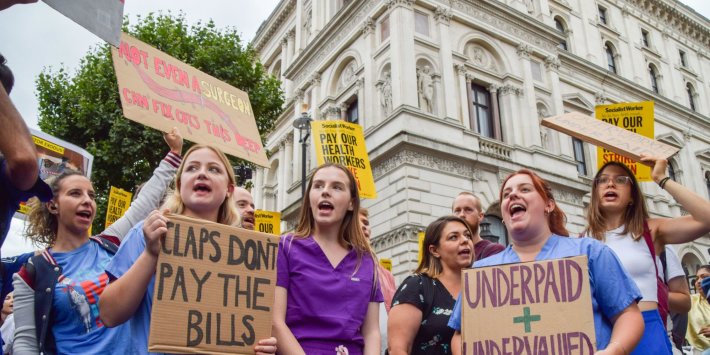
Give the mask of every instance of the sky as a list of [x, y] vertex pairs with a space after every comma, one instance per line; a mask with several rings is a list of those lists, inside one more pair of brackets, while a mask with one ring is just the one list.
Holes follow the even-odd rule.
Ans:
[[[73, 73], [82, 58], [92, 46], [97, 46], [103, 42], [99, 38], [40, 1], [39, 3], [27, 5], [17, 5], [0, 12], [0, 51], [5, 57], [16, 78], [15, 86], [10, 96], [29, 127], [37, 129], [38, 104], [35, 94], [35, 79], [44, 68], [51, 67], [57, 69], [63, 66]], [[124, 12], [134, 24], [138, 15], [146, 15], [152, 12], [183, 11], [189, 24], [212, 19], [218, 28], [235, 27], [245, 41], [251, 40], [263, 21], [267, 19], [279, 1], [271, 0], [126, 0]], [[1, 255], [10, 256], [26, 250], [30, 250], [30, 246], [18, 237], [22, 230], [22, 224], [14, 220], [9, 238], [2, 247]], [[683, 0], [683, 2], [707, 18], [710, 18], [710, 0]]]

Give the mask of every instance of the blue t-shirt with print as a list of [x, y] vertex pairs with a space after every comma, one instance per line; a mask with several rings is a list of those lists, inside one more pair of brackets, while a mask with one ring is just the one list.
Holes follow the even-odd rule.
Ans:
[[[144, 221], [141, 221], [131, 229], [123, 240], [117, 253], [105, 269], [111, 280], [117, 279], [124, 275], [142, 254], [145, 249], [145, 241], [142, 228]], [[142, 301], [138, 308], [129, 321], [130, 323], [130, 337], [134, 352], [138, 354], [144, 354], [161, 355], [158, 353], [148, 353], [148, 335], [149, 335], [153, 296], [155, 280], [154, 274], [149, 283]]]
[[94, 241], [88, 241], [80, 247], [68, 252], [50, 252], [58, 264], [62, 267], [63, 277], [55, 286], [52, 309], [54, 321], [51, 328], [55, 339], [58, 353], [73, 354], [87, 354], [91, 353], [112, 354], [131, 354], [131, 342], [128, 323], [114, 328], [105, 327], [99, 316], [99, 298], [108, 283], [108, 276], [105, 271], [105, 267], [113, 256]]
[[[641, 298], [641, 293], [633, 280], [629, 276], [612, 250], [595, 239], [589, 238], [571, 238], [552, 235], [534, 260], [539, 261], [584, 255], [588, 256], [588, 262], [597, 350], [605, 349], [608, 345], [611, 336], [612, 326], [611, 319], [634, 302], [638, 302]], [[516, 252], [509, 246], [500, 253], [481, 260], [474, 263], [474, 267], [481, 267], [522, 262]], [[461, 328], [461, 295], [459, 295], [448, 325], [459, 332]]]

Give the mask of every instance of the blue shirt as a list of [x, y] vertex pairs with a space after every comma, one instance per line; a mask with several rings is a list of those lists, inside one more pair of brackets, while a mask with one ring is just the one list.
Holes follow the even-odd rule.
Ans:
[[[112, 281], [124, 275], [137, 260], [145, 249], [145, 243], [144, 234], [142, 229], [144, 221], [141, 221], [131, 229], [123, 240], [118, 251], [105, 269]], [[138, 354], [152, 354], [159, 355], [159, 353], [148, 353], [148, 339], [150, 328], [150, 323], [155, 280], [155, 275], [153, 275], [148, 285], [140, 305], [129, 321], [130, 331], [130, 339], [133, 347], [132, 351]]]
[[100, 296], [108, 283], [108, 277], [104, 270], [112, 255], [97, 243], [88, 240], [83, 246], [68, 252], [51, 252], [57, 264], [61, 266], [64, 277], [56, 284], [52, 303], [53, 317], [52, 331], [55, 339], [58, 353], [73, 354], [88, 354], [92, 353], [113, 354], [130, 354], [131, 341], [127, 324], [112, 328], [105, 327], [100, 318], [98, 305]]
[[313, 237], [297, 238], [287, 234], [280, 239], [277, 260], [277, 278], [276, 285], [288, 289], [287, 304], [285, 321], [294, 336], [307, 354], [333, 354], [337, 346], [342, 345], [346, 347], [351, 355], [362, 354], [364, 345], [362, 328], [370, 302], [384, 302], [378, 281], [375, 277], [375, 264], [370, 254], [365, 254], [358, 258], [356, 251], [351, 249], [338, 265], [334, 267]]
[[[589, 274], [596, 339], [596, 345], [599, 350], [606, 348], [610, 340], [612, 329], [611, 319], [633, 303], [641, 300], [641, 294], [635, 283], [629, 276], [612, 250], [598, 241], [591, 238], [571, 238], [552, 235], [545, 244], [535, 260], [539, 261], [584, 255], [588, 257]], [[504, 251], [500, 253], [474, 263], [474, 267], [480, 267], [522, 262], [509, 245]], [[461, 328], [461, 295], [459, 295], [448, 325], [459, 332]]]

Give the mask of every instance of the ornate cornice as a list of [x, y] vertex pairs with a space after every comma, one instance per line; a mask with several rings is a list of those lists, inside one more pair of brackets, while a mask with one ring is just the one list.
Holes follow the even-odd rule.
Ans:
[[368, 16], [363, 22], [362, 28], [362, 32], [363, 36], [366, 36], [374, 32], [375, 28], [375, 23], [372, 18]]
[[518, 45], [516, 49], [516, 54], [517, 52], [518, 56], [524, 59], [530, 59], [531, 49], [527, 44], [522, 43]]
[[684, 9], [686, 6], [676, 1], [658, 0], [627, 0], [627, 3], [633, 6], [645, 15], [654, 18], [668, 26], [663, 31], [663, 35], [667, 36], [671, 33], [682, 33], [690, 41], [694, 41], [701, 45], [706, 50], [710, 45], [710, 21], [699, 15], [694, 14], [690, 9]]
[[408, 9], [412, 9], [414, 4], [417, 1], [413, 0], [386, 0], [385, 3], [388, 8], [391, 9], [398, 7], [403, 7]]
[[408, 164], [419, 167], [424, 167], [439, 171], [446, 172], [460, 176], [473, 176], [473, 170], [471, 166], [455, 161], [431, 155], [425, 153], [408, 150], [401, 150], [392, 156], [372, 164], [373, 176], [376, 180], [389, 172], [404, 164]]
[[455, 64], [454, 67], [458, 75], [464, 76], [465, 75], [467, 70], [465, 65], [461, 64]]
[[254, 47], [257, 52], [260, 52], [264, 46], [282, 26], [284, 22], [291, 14], [295, 9], [297, 0], [285, 0], [275, 9], [269, 17], [259, 29], [255, 37], [254, 43]]
[[314, 73], [311, 78], [310, 80], [310, 84], [313, 86], [319, 86], [321, 82], [321, 74], [319, 73]]
[[544, 63], [545, 67], [550, 70], [557, 72], [559, 70], [561, 63], [558, 57], [556, 56], [549, 56], [545, 58]]
[[505, 95], [513, 94], [518, 95], [522, 95], [523, 93], [523, 89], [513, 85], [514, 84], [506, 84], [502, 86], [501, 86], [499, 90], [500, 95], [504, 96]]
[[397, 245], [409, 242], [418, 242], [418, 233], [424, 230], [424, 226], [406, 225], [393, 231], [391, 231], [372, 240], [372, 245], [376, 252], [390, 249]]
[[606, 95], [602, 92], [595, 92], [595, 102], [597, 105], [604, 104], [607, 100], [607, 99]]

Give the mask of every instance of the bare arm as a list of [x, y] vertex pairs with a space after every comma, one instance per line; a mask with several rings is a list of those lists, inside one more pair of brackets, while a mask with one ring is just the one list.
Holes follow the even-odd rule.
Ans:
[[379, 310], [380, 306], [378, 302], [369, 302], [367, 311], [362, 330], [364, 341], [364, 355], [378, 355], [381, 348], [381, 341], [379, 325]]
[[144, 223], [143, 230], [146, 246], [144, 251], [126, 273], [109, 284], [103, 292], [99, 301], [99, 308], [102, 321], [109, 327], [120, 325], [130, 319], [138, 308], [145, 294], [150, 281], [154, 274], [156, 269], [161, 240], [167, 232], [167, 220], [163, 214], [156, 210], [151, 213]]
[[391, 355], [410, 354], [414, 339], [419, 329], [422, 319], [422, 311], [414, 305], [405, 303], [401, 303], [391, 308], [388, 321], [388, 350]]
[[26, 191], [30, 189], [35, 183], [37, 179], [39, 171], [35, 146], [28, 129], [20, 114], [12, 103], [3, 86], [0, 84], [0, 128], [0, 152], [4, 155], [6, 162], [5, 171], [0, 172], [7, 175], [14, 186], [19, 190]]
[[644, 332], [644, 321], [640, 311], [636, 303], [634, 303], [622, 311], [612, 320], [613, 324], [613, 328], [610, 341], [606, 349], [597, 352], [597, 354], [612, 354], [627, 355], [635, 348]]
[[279, 342], [280, 349], [279, 354], [286, 355], [305, 355], [304, 351], [286, 324], [285, 321], [287, 305], [288, 291], [284, 288], [276, 285], [275, 289], [274, 304], [272, 314], [273, 321], [272, 324], [272, 332]]
[[462, 337], [460, 332], [459, 331], [455, 331], [451, 341], [451, 345], [452, 355], [461, 355], [462, 351]]
[[36, 2], [39, 0], [0, 0], [0, 11], [10, 7], [16, 4], [27, 4]]
[[672, 312], [677, 313], [688, 313], [691, 307], [691, 303], [688, 284], [683, 276], [671, 279], [672, 280], [668, 281], [669, 293], [669, 307]]
[[[653, 234], [654, 240], [660, 247], [667, 244], [679, 244], [692, 241], [710, 232], [710, 201], [700, 196], [694, 192], [680, 184], [668, 179], [665, 183], [664, 188], [683, 208], [689, 212], [689, 215], [675, 218], [655, 218], [649, 220], [649, 226]], [[666, 177], [667, 161], [661, 158], [642, 155], [641, 160], [646, 163], [652, 166], [652, 178], [657, 184]]]

